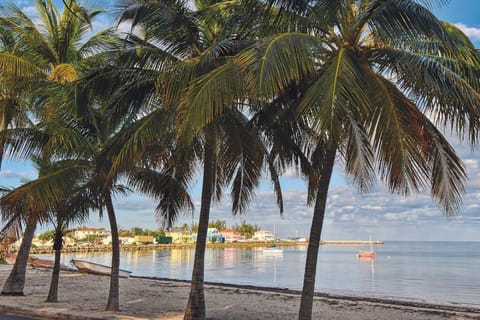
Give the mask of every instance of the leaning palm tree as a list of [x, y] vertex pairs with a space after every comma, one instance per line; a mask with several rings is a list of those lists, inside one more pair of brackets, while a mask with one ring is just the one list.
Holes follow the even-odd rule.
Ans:
[[[38, 25], [20, 9], [13, 4], [2, 7], [2, 17], [0, 21], [0, 28], [8, 30], [12, 35], [18, 45], [12, 50], [3, 52], [0, 56], [0, 64], [3, 90], [9, 92], [13, 90], [12, 84], [21, 85], [21, 89], [14, 92], [21, 93], [20, 97], [10, 95], [7, 98], [24, 107], [37, 105], [38, 100], [36, 96], [29, 95], [33, 90], [46, 86], [50, 83], [67, 83], [76, 79], [83, 69], [97, 61], [92, 55], [106, 48], [111, 48], [113, 44], [111, 31], [103, 31], [87, 39], [87, 35], [90, 31], [91, 21], [100, 11], [88, 11], [74, 0], [66, 0], [68, 7], [62, 14], [50, 1], [36, 1], [40, 24]], [[23, 288], [25, 273], [25, 266], [18, 269], [14, 267], [2, 290], [2, 294], [23, 294]], [[20, 251], [26, 250], [27, 257], [35, 227], [36, 222], [33, 216], [26, 225], [24, 240], [26, 244], [21, 246]], [[35, 115], [35, 121], [49, 116], [48, 109], [40, 110], [29, 109], [30, 113]], [[5, 139], [5, 130], [2, 130], [2, 139]], [[26, 260], [18, 263], [26, 265]], [[29, 150], [21, 150], [25, 152]]]
[[[77, 174], [78, 170], [72, 170], [72, 166], [71, 161], [60, 161], [54, 164], [45, 162], [38, 159], [33, 159], [39, 172], [39, 178], [33, 181], [28, 182], [16, 188], [5, 193], [0, 201], [0, 208], [3, 219], [11, 221], [19, 221], [31, 215], [36, 217], [37, 221], [55, 221], [55, 236], [54, 240], [55, 260], [50, 287], [47, 299], [48, 302], [57, 302], [61, 252], [63, 241], [63, 230], [71, 221], [85, 221], [89, 214], [89, 210], [95, 207], [85, 195], [77, 191], [79, 178]], [[24, 211], [25, 206], [32, 208], [30, 211]]]
[[[266, 38], [253, 48], [239, 54], [229, 67], [219, 68], [193, 85], [184, 97], [185, 106], [197, 123], [208, 122], [220, 115], [224, 104], [243, 99], [245, 92], [244, 86], [255, 92], [249, 99], [273, 99], [295, 86], [297, 90], [291, 99], [296, 100], [294, 113], [309, 124], [314, 134], [308, 148], [312, 166], [309, 176], [309, 200], [315, 202], [305, 271], [299, 319], [311, 319], [318, 251], [326, 205], [329, 184], [336, 158], [341, 156], [347, 173], [362, 192], [367, 192], [375, 181], [376, 173], [389, 186], [390, 191], [405, 195], [430, 188], [433, 197], [448, 215], [456, 213], [460, 205], [465, 181], [465, 171], [462, 163], [439, 129], [448, 126], [454, 133], [473, 142], [477, 140], [480, 109], [479, 59], [475, 49], [464, 35], [456, 28], [436, 19], [427, 8], [415, 1], [363, 1], [347, 0], [338, 2], [324, 1], [295, 3], [287, 1], [273, 2], [282, 6], [283, 12], [289, 11], [298, 15], [302, 24], [309, 20], [308, 32], [289, 32]], [[213, 91], [217, 85], [230, 90]], [[199, 106], [211, 106], [197, 113]], [[231, 78], [227, 83], [227, 71]]]

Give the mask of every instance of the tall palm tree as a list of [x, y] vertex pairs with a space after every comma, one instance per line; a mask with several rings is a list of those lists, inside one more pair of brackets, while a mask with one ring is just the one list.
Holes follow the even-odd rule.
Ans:
[[[188, 83], [192, 82], [210, 70], [225, 63], [229, 57], [252, 42], [247, 37], [259, 32], [260, 28], [240, 29], [241, 24], [232, 12], [223, 10], [224, 4], [220, 2], [199, 1], [195, 3], [196, 9], [190, 9], [187, 3], [182, 1], [131, 1], [124, 6], [119, 21], [130, 21], [133, 30], [127, 39], [136, 45], [130, 70], [130, 78], [142, 78], [150, 81], [150, 89], [145, 90], [146, 86], [136, 86], [135, 92], [147, 93], [147, 99], [142, 100], [156, 108], [149, 119], [166, 110], [175, 116], [177, 112], [176, 108]], [[190, 294], [185, 313], [184, 319], [204, 319], [206, 314], [203, 283], [204, 279], [204, 261], [209, 215], [212, 201], [220, 198], [225, 187], [231, 183], [232, 187], [233, 213], [243, 212], [253, 195], [253, 189], [258, 183], [265, 160], [266, 148], [249, 120], [237, 105], [225, 105], [226, 110], [217, 121], [210, 123], [187, 138], [179, 136], [176, 143], [182, 149], [181, 154], [194, 155], [190, 163], [180, 162], [190, 167], [193, 163], [202, 163], [203, 172], [200, 216]], [[151, 121], [141, 127], [142, 133], [136, 138], [138, 142], [126, 148], [114, 167], [118, 167], [130, 160], [135, 151], [142, 155], [140, 141], [144, 144], [146, 139], [151, 139], [154, 128], [160, 123]], [[279, 186], [276, 174], [272, 175], [277, 191]]]
[[[435, 18], [428, 9], [417, 2], [408, 0], [388, 1], [372, 0], [366, 1], [347, 0], [338, 2], [324, 1], [294, 3], [289, 1], [271, 2], [281, 5], [283, 10], [299, 15], [298, 24], [309, 26], [306, 32], [289, 32], [266, 38], [253, 48], [239, 54], [230, 67], [219, 68], [193, 85], [184, 97], [184, 105], [200, 125], [220, 115], [224, 104], [240, 100], [245, 94], [244, 83], [255, 92], [249, 99], [273, 99], [295, 86], [299, 89], [291, 98], [297, 101], [294, 112], [308, 123], [316, 136], [309, 148], [312, 166], [309, 176], [309, 200], [315, 201], [304, 279], [299, 319], [311, 319], [318, 249], [325, 212], [329, 184], [336, 157], [341, 157], [346, 171], [361, 192], [367, 192], [375, 181], [376, 171], [392, 192], [405, 195], [430, 188], [432, 196], [449, 215], [454, 214], [460, 205], [465, 181], [465, 171], [462, 163], [439, 129], [448, 126], [461, 137], [476, 143], [480, 111], [479, 59], [475, 49], [464, 35], [456, 28]], [[230, 90], [215, 93], [212, 89], [219, 85]], [[200, 106], [208, 106], [207, 111], [195, 112]], [[227, 70], [232, 79], [225, 85]]]
[[[37, 0], [37, 12], [41, 21], [39, 26], [20, 9], [13, 4], [2, 7], [1, 29], [8, 30], [17, 44], [15, 50], [5, 51], [0, 54], [0, 65], [3, 79], [8, 79], [8, 81], [2, 81], [3, 91], [12, 92], [11, 84], [21, 84], [21, 97], [13, 96], [9, 100], [20, 101], [22, 106], [28, 106], [35, 105], [38, 101], [37, 97], [28, 94], [34, 90], [43, 86], [48, 86], [48, 82], [66, 83], [77, 79], [82, 69], [99, 60], [91, 56], [107, 48], [111, 48], [114, 44], [111, 31], [100, 32], [88, 39], [92, 20], [100, 11], [88, 11], [74, 0], [67, 0], [69, 8], [60, 13], [50, 0], [45, 1]], [[17, 261], [2, 290], [2, 294], [23, 294], [26, 259], [22, 259]], [[36, 225], [33, 215], [26, 225], [24, 240], [25, 244], [21, 246], [18, 257], [28, 256], [31, 241]], [[49, 116], [48, 109], [34, 110], [35, 119]], [[1, 135], [5, 138], [5, 129]], [[17, 262], [20, 266], [16, 268]], [[3, 128], [7, 128], [7, 123]]]

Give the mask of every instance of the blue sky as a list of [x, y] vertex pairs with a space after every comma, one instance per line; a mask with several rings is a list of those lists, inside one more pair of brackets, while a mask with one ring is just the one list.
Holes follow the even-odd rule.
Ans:
[[[462, 209], [454, 219], [445, 218], [442, 212], [431, 199], [428, 193], [414, 195], [406, 198], [389, 194], [380, 184], [369, 194], [361, 195], [352, 187], [344, 176], [340, 165], [336, 168], [329, 194], [326, 217], [322, 239], [365, 239], [372, 238], [382, 240], [439, 240], [480, 241], [480, 151], [471, 148], [452, 139], [454, 146], [466, 165], [469, 179]], [[267, 229], [273, 230], [274, 225], [278, 236], [308, 236], [313, 208], [306, 206], [306, 183], [292, 176], [282, 177], [285, 209], [282, 218], [279, 214], [269, 182], [264, 182], [256, 192], [256, 197], [244, 216], [238, 217], [231, 216], [229, 197], [227, 193], [222, 202], [212, 207], [211, 219], [226, 219], [229, 226], [243, 219], [250, 223], [258, 224]], [[452, 0], [446, 7], [433, 9], [437, 17], [455, 24], [467, 34], [476, 46], [480, 48], [480, 0]], [[159, 226], [153, 214], [155, 203], [137, 195], [132, 195], [127, 198], [114, 200], [120, 227], [129, 228], [134, 226], [155, 229]], [[3, 164], [0, 173], [0, 186], [15, 186], [25, 179], [35, 179], [36, 173], [27, 163], [9, 160]], [[193, 183], [196, 212], [194, 216], [181, 216], [177, 224], [190, 223], [197, 220], [200, 203], [200, 195], [198, 183]], [[86, 0], [89, 6], [99, 8], [113, 8], [114, 0], [104, 0], [100, 1]], [[33, 0], [16, 0], [15, 4], [29, 12], [33, 12]], [[92, 219], [85, 225], [109, 227], [107, 219], [100, 220], [92, 213]], [[94, 25], [97, 29], [109, 25], [111, 18], [106, 15]]]

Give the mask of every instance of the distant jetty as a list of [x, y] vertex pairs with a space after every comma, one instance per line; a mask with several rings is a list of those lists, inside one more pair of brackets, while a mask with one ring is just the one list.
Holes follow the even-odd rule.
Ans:
[[377, 245], [384, 244], [384, 242], [383, 241], [375, 240], [323, 240], [319, 242], [321, 243], [319, 244], [326, 245], [332, 244], [339, 245], [358, 245], [373, 244]]

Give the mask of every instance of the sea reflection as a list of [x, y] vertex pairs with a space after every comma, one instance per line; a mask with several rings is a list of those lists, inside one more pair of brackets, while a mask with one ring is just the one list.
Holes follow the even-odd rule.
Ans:
[[[472, 271], [472, 265], [480, 265], [480, 254], [476, 243], [389, 243], [375, 248], [377, 258], [365, 260], [356, 258], [357, 246], [321, 246], [317, 266], [316, 290], [323, 292], [420, 299], [432, 302], [451, 302], [480, 306], [478, 299], [480, 295], [480, 274]], [[205, 255], [205, 280], [211, 282], [228, 283], [287, 288], [301, 290], [306, 257], [306, 247], [284, 247], [282, 254], [265, 253], [260, 249], [238, 249], [234, 248], [216, 249], [207, 249]], [[121, 252], [121, 268], [132, 270], [134, 275], [187, 280], [191, 278], [194, 256], [194, 249], [172, 249], [134, 252]], [[79, 253], [63, 255], [62, 262], [66, 264], [73, 258], [84, 259], [99, 263], [110, 265], [111, 256], [107, 253]], [[39, 257], [53, 260], [53, 255], [39, 255]]]

